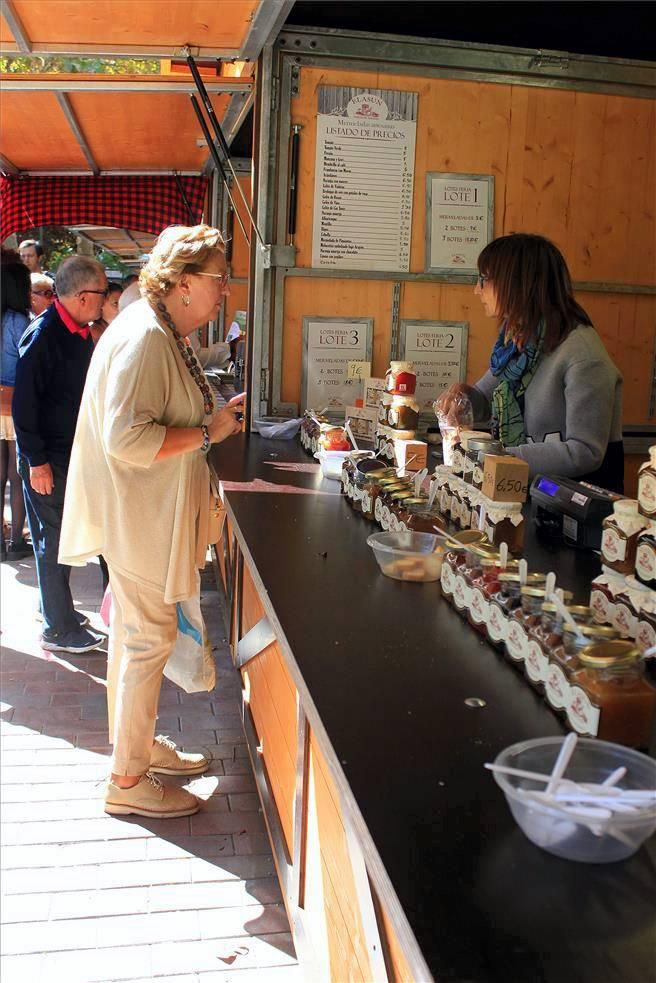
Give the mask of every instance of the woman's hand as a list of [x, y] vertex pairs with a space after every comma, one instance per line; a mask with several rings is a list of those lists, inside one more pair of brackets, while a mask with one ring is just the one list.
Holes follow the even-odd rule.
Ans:
[[438, 417], [443, 417], [455, 426], [472, 426], [472, 397], [474, 393], [473, 387], [462, 383], [458, 383], [451, 386], [441, 394], [434, 404], [435, 413]]
[[219, 443], [231, 436], [241, 432], [242, 427], [240, 421], [236, 419], [237, 414], [241, 412], [240, 409], [242, 398], [236, 397], [241, 401], [236, 403], [234, 398], [226, 407], [214, 414], [211, 421], [208, 426], [211, 443]]

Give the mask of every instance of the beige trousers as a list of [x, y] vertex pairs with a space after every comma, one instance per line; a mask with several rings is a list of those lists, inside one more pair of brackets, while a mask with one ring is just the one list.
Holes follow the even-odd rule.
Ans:
[[163, 593], [132, 580], [119, 573], [110, 564], [109, 571], [113, 602], [110, 629], [107, 680], [107, 692], [109, 723], [109, 740], [113, 745], [112, 774], [135, 776], [145, 773], [149, 769], [163, 669], [175, 645], [177, 632], [177, 605], [165, 603]]

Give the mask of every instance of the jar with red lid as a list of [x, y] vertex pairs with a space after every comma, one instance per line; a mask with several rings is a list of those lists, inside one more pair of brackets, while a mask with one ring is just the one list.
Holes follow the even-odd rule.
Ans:
[[[529, 632], [539, 624], [545, 597], [545, 585], [528, 585], [520, 587], [520, 606], [514, 609], [509, 616], [505, 642], [505, 652], [510, 660], [519, 664], [523, 664], [527, 658], [528, 652]], [[563, 599], [566, 604], [572, 597], [571, 592], [563, 592]]]
[[562, 642], [553, 649], [551, 653], [545, 683], [545, 696], [552, 709], [566, 713], [569, 702], [570, 680], [571, 674], [579, 668], [579, 653], [588, 645], [602, 642], [620, 640], [616, 629], [591, 622], [577, 623], [576, 631], [565, 622], [562, 629]]
[[386, 391], [395, 395], [406, 396], [414, 395], [416, 388], [416, 374], [414, 370], [414, 363], [409, 361], [392, 361], [386, 375], [386, 383], [385, 387]]
[[604, 519], [602, 526], [601, 553], [603, 565], [617, 573], [625, 575], [632, 574], [635, 566], [637, 545], [640, 533], [649, 525], [649, 521], [639, 513], [638, 500], [620, 499], [614, 503], [612, 514]]
[[452, 600], [458, 570], [465, 561], [465, 550], [467, 545], [484, 541], [484, 534], [469, 532], [456, 534], [448, 537], [445, 547], [446, 551], [443, 558], [441, 577], [441, 588], [443, 596]]
[[499, 590], [493, 594], [489, 601], [487, 628], [487, 636], [489, 641], [498, 648], [503, 648], [505, 643], [510, 619], [514, 610], [521, 606], [521, 592], [522, 586], [543, 587], [546, 580], [546, 575], [538, 573], [528, 575], [523, 586], [519, 572], [503, 570], [498, 576]]
[[468, 614], [471, 602], [473, 581], [482, 573], [482, 558], [493, 558], [498, 561], [498, 554], [494, 548], [481, 540], [480, 542], [472, 542], [466, 546], [464, 563], [459, 566], [456, 575], [453, 594], [453, 604], [456, 610], [466, 618]]
[[649, 448], [649, 461], [645, 462], [639, 469], [638, 476], [638, 499], [640, 512], [649, 519], [656, 519], [656, 445]]
[[612, 641], [584, 647], [579, 655], [579, 668], [572, 674], [567, 712], [567, 721], [570, 727], [580, 734], [636, 748], [648, 748], [656, 720], [656, 689], [645, 679], [644, 670], [639, 651], [628, 642]]
[[640, 582], [652, 590], [656, 589], [656, 522], [652, 521], [648, 527], [640, 534], [636, 546], [635, 575]]
[[[540, 619], [536, 624], [529, 629], [527, 651], [524, 667], [527, 679], [537, 689], [543, 692], [547, 676], [550, 658], [554, 650], [562, 645], [563, 631], [563, 621], [559, 610], [552, 601], [542, 603]], [[591, 619], [590, 607], [582, 605], [566, 605], [568, 616], [577, 623], [587, 624]]]

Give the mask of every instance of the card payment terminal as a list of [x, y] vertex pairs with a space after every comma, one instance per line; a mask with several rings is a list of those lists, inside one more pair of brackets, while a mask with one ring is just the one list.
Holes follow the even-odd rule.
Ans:
[[530, 491], [531, 500], [536, 504], [536, 525], [541, 532], [555, 539], [560, 539], [567, 545], [595, 550], [599, 550], [601, 546], [602, 522], [613, 510], [613, 503], [622, 496], [585, 482], [578, 482], [572, 479], [538, 475], [533, 480]]

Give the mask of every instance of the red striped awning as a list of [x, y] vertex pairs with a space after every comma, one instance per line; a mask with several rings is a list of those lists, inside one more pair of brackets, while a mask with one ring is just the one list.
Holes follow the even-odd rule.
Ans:
[[125, 176], [75, 177], [71, 176], [33, 177], [19, 175], [0, 177], [0, 240], [4, 241], [12, 233], [45, 225], [73, 226], [88, 225], [133, 229], [157, 235], [169, 225], [194, 225], [202, 222], [208, 181], [205, 177], [168, 175], [156, 176]]

